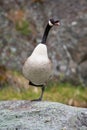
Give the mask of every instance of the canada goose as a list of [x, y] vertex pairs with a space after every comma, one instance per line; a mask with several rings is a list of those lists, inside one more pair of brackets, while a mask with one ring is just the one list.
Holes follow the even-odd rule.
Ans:
[[41, 96], [37, 99], [31, 101], [41, 101], [43, 96], [43, 93], [45, 88], [45, 84], [52, 74], [52, 65], [50, 59], [48, 57], [46, 42], [46, 41], [49, 31], [53, 25], [60, 25], [60, 24], [59, 20], [50, 19], [45, 29], [42, 39], [41, 43], [38, 44], [33, 51], [30, 57], [28, 57], [28, 58], [25, 62], [24, 66], [23, 67], [23, 73], [26, 79], [27, 78], [29, 81], [29, 85], [34, 85], [32, 86], [41, 87], [42, 89], [42, 91]]

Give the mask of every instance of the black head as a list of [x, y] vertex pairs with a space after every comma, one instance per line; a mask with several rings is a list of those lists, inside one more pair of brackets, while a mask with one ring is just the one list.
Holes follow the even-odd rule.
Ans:
[[60, 25], [60, 21], [58, 20], [54, 20], [53, 18], [49, 20], [49, 25], [51, 26], [55, 25], [59, 26]]

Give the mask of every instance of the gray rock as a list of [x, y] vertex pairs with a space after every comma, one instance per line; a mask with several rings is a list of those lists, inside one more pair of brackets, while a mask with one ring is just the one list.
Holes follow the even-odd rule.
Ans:
[[38, 102], [22, 101], [1, 101], [0, 104], [0, 130], [87, 130], [87, 109], [85, 108], [79, 108], [65, 105], [60, 103], [52, 102], [45, 102], [47, 101], [42, 102]]

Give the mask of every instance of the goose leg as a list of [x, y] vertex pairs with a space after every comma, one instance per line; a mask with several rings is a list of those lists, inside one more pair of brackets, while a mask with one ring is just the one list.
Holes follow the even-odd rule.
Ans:
[[45, 86], [43, 84], [41, 87], [42, 91], [40, 97], [38, 99], [30, 100], [33, 101], [41, 101], [43, 97], [44, 89], [45, 91]]

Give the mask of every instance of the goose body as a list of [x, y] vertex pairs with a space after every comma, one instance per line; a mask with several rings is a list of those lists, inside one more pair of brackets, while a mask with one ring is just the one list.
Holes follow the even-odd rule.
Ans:
[[48, 59], [47, 49], [46, 45], [39, 43], [41, 44], [38, 44], [31, 55], [26, 61], [23, 68], [23, 72], [24, 76], [34, 84], [37, 85], [43, 85], [50, 77], [52, 73], [52, 64], [49, 58]]
[[45, 29], [42, 39], [41, 43], [38, 44], [33, 51], [30, 57], [27, 58], [23, 67], [23, 73], [26, 79], [27, 78], [29, 80], [29, 84], [37, 87], [40, 86], [38, 87], [42, 87], [42, 92], [40, 98], [33, 101], [43, 100], [42, 99], [42, 98], [45, 86], [44, 85], [49, 79], [52, 73], [52, 64], [49, 58], [48, 57], [46, 42], [46, 41], [49, 31], [53, 25], [59, 25], [59, 21], [57, 20], [55, 21], [54, 19], [50, 19]]

